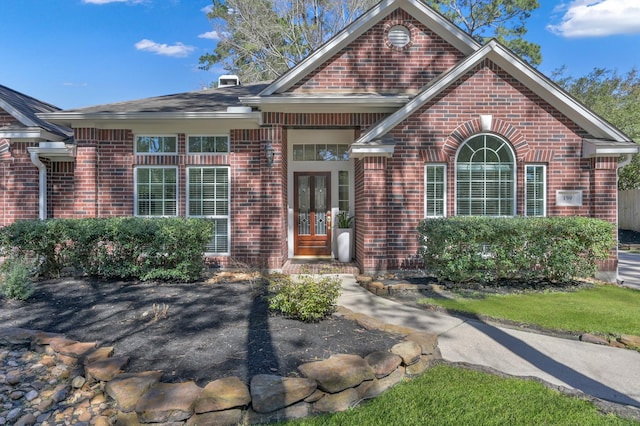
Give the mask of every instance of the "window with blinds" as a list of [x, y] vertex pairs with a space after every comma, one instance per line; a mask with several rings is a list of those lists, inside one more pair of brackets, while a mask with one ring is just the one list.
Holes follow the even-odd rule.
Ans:
[[444, 217], [446, 213], [446, 165], [442, 164], [427, 164], [425, 167], [425, 217]]
[[463, 144], [458, 153], [456, 161], [456, 215], [491, 216], [515, 216], [515, 164], [513, 151], [508, 143], [497, 136], [486, 134], [482, 134], [473, 137]]
[[160, 217], [177, 215], [177, 168], [173, 167], [137, 167], [135, 175], [136, 182], [135, 185], [136, 190], [135, 197], [135, 213], [137, 216]]
[[225, 254], [229, 252], [230, 240], [229, 224], [230, 201], [229, 167], [188, 167], [187, 172], [187, 216], [210, 219], [215, 226], [211, 240], [206, 247], [206, 252]]
[[546, 165], [525, 165], [525, 212], [526, 216], [546, 216]]

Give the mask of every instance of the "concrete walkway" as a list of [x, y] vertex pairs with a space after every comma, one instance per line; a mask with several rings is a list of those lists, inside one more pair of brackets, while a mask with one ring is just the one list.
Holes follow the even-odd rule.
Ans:
[[337, 303], [355, 312], [371, 316], [387, 323], [405, 326], [439, 335], [439, 347], [445, 361], [462, 362], [489, 367], [514, 376], [534, 376], [553, 384], [579, 390], [592, 396], [620, 404], [640, 407], [640, 353], [631, 350], [615, 348], [499, 327], [474, 320], [464, 320], [447, 315], [410, 307], [376, 296], [359, 286], [352, 275], [342, 275], [343, 291]]
[[640, 254], [626, 251], [618, 251], [619, 266], [618, 270], [619, 280], [623, 281], [623, 286], [634, 288], [640, 290]]

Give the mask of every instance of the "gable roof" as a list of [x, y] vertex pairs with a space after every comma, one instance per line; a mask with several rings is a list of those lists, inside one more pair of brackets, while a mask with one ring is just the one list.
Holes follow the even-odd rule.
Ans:
[[490, 60], [500, 67], [586, 131], [597, 140], [612, 141], [609, 145], [618, 147], [634, 145], [637, 153], [637, 145], [626, 135], [561, 89], [554, 83], [537, 71], [495, 40], [491, 41], [463, 60], [454, 67], [424, 87], [422, 91], [405, 105], [363, 134], [354, 144], [356, 152], [367, 145], [376, 147], [389, 146], [394, 144], [384, 137], [388, 132], [471, 70], [477, 65], [486, 59]]
[[262, 91], [258, 96], [267, 96], [285, 91], [293, 86], [316, 68], [356, 39], [391, 13], [398, 9], [403, 9], [443, 39], [466, 55], [470, 54], [480, 48], [480, 44], [470, 36], [433, 9], [420, 0], [384, 0], [374, 6], [316, 50], [277, 79]]
[[0, 84], [0, 108], [5, 111], [16, 119], [16, 123], [0, 128], [0, 135], [9, 138], [25, 138], [50, 139], [58, 141], [66, 139], [73, 135], [73, 131], [69, 128], [52, 123], [38, 117], [36, 113], [59, 111], [60, 109], [52, 105], [16, 91]]

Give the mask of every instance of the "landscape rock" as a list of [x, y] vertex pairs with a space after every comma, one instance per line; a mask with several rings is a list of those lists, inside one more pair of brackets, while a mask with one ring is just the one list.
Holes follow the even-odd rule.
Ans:
[[194, 404], [202, 389], [193, 382], [187, 382], [183, 383], [158, 383], [153, 386], [141, 397], [136, 406], [136, 412], [141, 423], [150, 423], [175, 422], [185, 420], [194, 414], [193, 408]]
[[125, 356], [120, 356], [99, 360], [85, 366], [85, 375], [88, 380], [94, 379], [100, 381], [110, 381], [113, 377], [122, 372], [122, 368], [129, 362], [129, 358]]
[[640, 348], [640, 336], [630, 335], [621, 335], [619, 339], [620, 342], [627, 346], [633, 347], [636, 348]]
[[395, 345], [391, 348], [391, 352], [401, 357], [404, 365], [410, 365], [418, 361], [419, 358], [422, 353], [422, 348], [416, 343], [412, 341], [405, 341]]
[[377, 378], [381, 378], [386, 376], [397, 369], [398, 366], [402, 363], [402, 359], [400, 356], [387, 351], [376, 351], [366, 356], [365, 359], [367, 362], [373, 369]]
[[431, 333], [421, 332], [415, 332], [406, 336], [406, 340], [415, 342], [421, 347], [423, 355], [432, 355], [437, 346], [437, 335]]
[[320, 412], [328, 413], [345, 411], [355, 405], [361, 398], [357, 390], [352, 387], [341, 392], [333, 394], [328, 394], [313, 404], [313, 409]]
[[406, 366], [405, 373], [410, 376], [416, 376], [424, 373], [430, 365], [432, 359], [432, 355], [423, 355], [419, 357], [418, 361], [413, 364]]
[[105, 389], [106, 393], [116, 401], [120, 410], [125, 413], [130, 412], [135, 410], [137, 402], [144, 393], [151, 387], [159, 382], [162, 374], [162, 371], [148, 371], [140, 373], [126, 373], [117, 376], [106, 384]]
[[317, 382], [320, 389], [330, 393], [336, 393], [348, 388], [352, 388], [367, 380], [371, 380], [375, 377], [375, 373], [372, 367], [361, 357], [357, 355], [343, 354], [332, 355], [328, 360], [310, 362], [301, 365], [297, 368], [303, 376], [314, 380]]
[[251, 402], [251, 396], [248, 386], [237, 377], [229, 377], [217, 380], [207, 384], [195, 402], [194, 411], [199, 414], [204, 413], [231, 409], [232, 408], [246, 406]]
[[267, 413], [275, 411], [296, 403], [303, 400], [313, 393], [316, 389], [317, 384], [314, 380], [301, 378], [288, 378], [272, 375], [263, 375], [255, 375], [251, 380], [250, 386], [251, 402], [254, 411], [261, 413]]
[[368, 388], [367, 392], [363, 395], [363, 399], [368, 399], [373, 398], [381, 394], [393, 386], [402, 381], [405, 376], [405, 368], [401, 366], [389, 375], [383, 378], [379, 379], [375, 379], [372, 381], [372, 385]]
[[603, 337], [591, 334], [585, 333], [580, 336], [580, 340], [584, 342], [589, 343], [603, 345], [609, 345], [609, 341]]
[[246, 418], [246, 423], [251, 424], [273, 423], [302, 418], [307, 417], [312, 413], [312, 408], [311, 404], [304, 402], [300, 402], [293, 405], [268, 413], [259, 413], [252, 409], [248, 410]]
[[202, 413], [193, 415], [186, 423], [186, 426], [235, 426], [241, 423], [243, 412], [241, 409], [231, 409], [222, 411]]

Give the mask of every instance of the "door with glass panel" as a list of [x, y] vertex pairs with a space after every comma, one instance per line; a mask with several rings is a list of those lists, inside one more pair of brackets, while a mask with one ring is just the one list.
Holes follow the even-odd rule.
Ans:
[[294, 177], [295, 186], [294, 191], [294, 255], [312, 255], [319, 256], [331, 254], [331, 225], [330, 220], [331, 216], [330, 201], [330, 173], [320, 172], [295, 172]]

